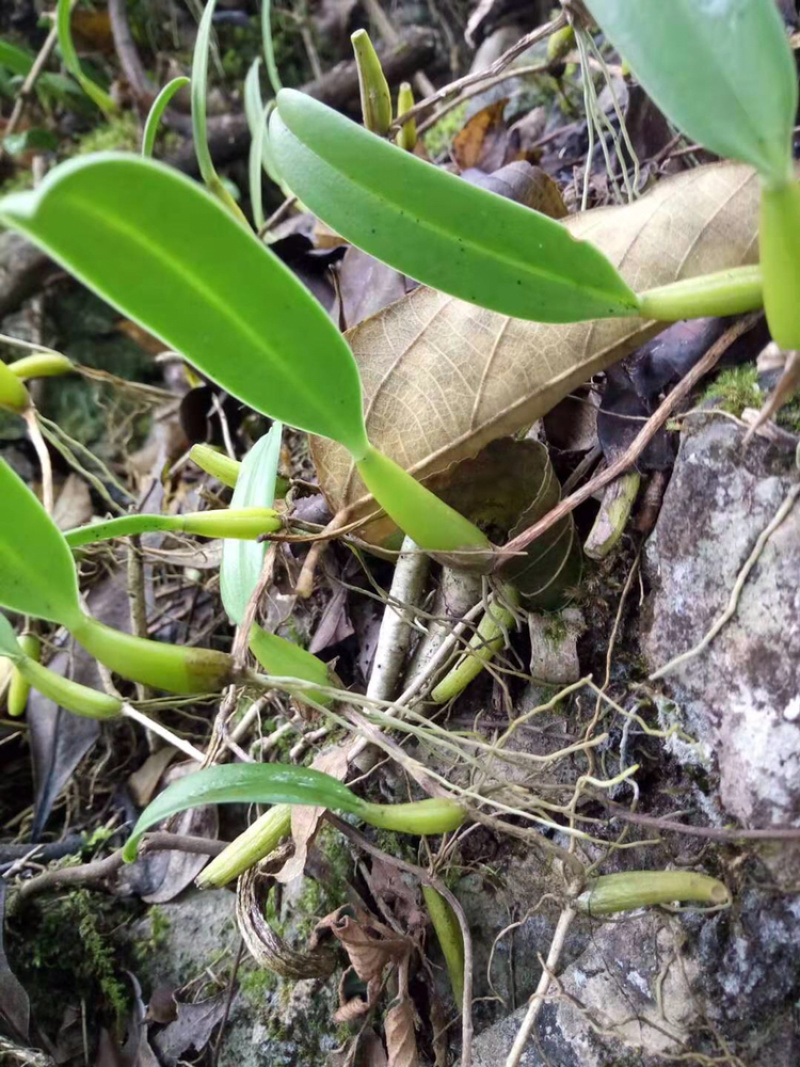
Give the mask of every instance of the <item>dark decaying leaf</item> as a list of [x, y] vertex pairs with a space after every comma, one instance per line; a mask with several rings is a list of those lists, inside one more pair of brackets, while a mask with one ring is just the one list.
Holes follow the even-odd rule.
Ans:
[[[37, 841], [49, 817], [54, 801], [67, 783], [78, 765], [100, 736], [100, 724], [98, 720], [71, 714], [35, 690], [30, 690], [27, 713], [34, 784], [34, 815], [31, 830], [31, 841]], [[47, 664], [54, 671], [82, 684], [100, 688], [101, 682], [95, 659], [76, 645], [73, 656], [64, 648]]]
[[395, 301], [400, 299], [417, 286], [416, 282], [352, 245], [347, 249], [338, 271], [338, 297], [332, 313], [333, 318], [348, 330]]
[[495, 101], [474, 114], [454, 137], [451, 148], [451, 158], [461, 171], [475, 168], [487, 173], [492, 173], [506, 164], [519, 158], [519, 135], [513, 135], [503, 118], [508, 99], [504, 98]]
[[177, 1018], [154, 1038], [153, 1043], [161, 1062], [167, 1067], [174, 1067], [191, 1051], [200, 1052], [207, 1046], [215, 1028], [221, 1023], [225, 1012], [226, 995], [224, 991], [213, 997], [195, 1004], [178, 1002], [177, 1007]]
[[27, 1043], [30, 1021], [30, 1006], [28, 997], [23, 987], [12, 971], [6, 955], [4, 944], [5, 914], [7, 886], [5, 880], [0, 878], [0, 1028], [15, 1039]]
[[[654, 412], [664, 392], [684, 377], [725, 330], [730, 320], [715, 318], [704, 318], [674, 324], [620, 363], [610, 367], [606, 374], [606, 385], [597, 421], [598, 439], [607, 460], [611, 462], [627, 448], [641, 429], [646, 418]], [[640, 471], [666, 470], [672, 467], [676, 446], [675, 435], [663, 429], [649, 445], [636, 463]], [[737, 341], [726, 354], [725, 365], [732, 365], [751, 358], [767, 337], [763, 325]]]
[[390, 928], [365, 911], [345, 904], [318, 922], [310, 943], [315, 948], [326, 934], [332, 935], [344, 948], [357, 975], [361, 980], [368, 983], [375, 978], [380, 979], [386, 966], [398, 963], [408, 955], [412, 947], [410, 939], [398, 935]]

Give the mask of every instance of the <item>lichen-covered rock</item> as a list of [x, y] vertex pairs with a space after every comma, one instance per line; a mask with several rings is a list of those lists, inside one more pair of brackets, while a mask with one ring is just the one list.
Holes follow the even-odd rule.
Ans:
[[[750, 826], [800, 821], [800, 501], [770, 537], [743, 588], [735, 615], [702, 653], [669, 673], [663, 684], [683, 712], [687, 728], [712, 748], [718, 760], [724, 808]], [[728, 603], [739, 572], [799, 476], [791, 447], [781, 448], [757, 439], [744, 448], [742, 430], [728, 421], [710, 416], [691, 420], [682, 437], [680, 451], [653, 536], [647, 545], [646, 570], [652, 589], [642, 648], [653, 670], [692, 647], [704, 636]]]

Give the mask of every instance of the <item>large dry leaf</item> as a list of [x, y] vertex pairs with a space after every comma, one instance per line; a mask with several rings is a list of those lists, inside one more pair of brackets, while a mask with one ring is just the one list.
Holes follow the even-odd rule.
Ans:
[[[481, 309], [423, 286], [350, 331], [349, 339], [362, 373], [369, 439], [394, 459], [422, 479], [476, 453], [489, 442], [532, 423], [588, 377], [624, 357], [664, 326], [635, 318], [560, 325], [515, 320]], [[564, 223], [576, 237], [589, 239], [602, 249], [636, 291], [757, 260], [758, 182], [753, 170], [737, 164], [721, 164], [695, 169], [657, 183], [655, 189], [631, 205], [602, 208], [569, 219]], [[348, 506], [353, 518], [375, 510], [344, 448], [318, 439], [312, 444], [320, 481], [335, 511]], [[385, 523], [371, 525], [369, 536], [382, 539], [392, 527]]]

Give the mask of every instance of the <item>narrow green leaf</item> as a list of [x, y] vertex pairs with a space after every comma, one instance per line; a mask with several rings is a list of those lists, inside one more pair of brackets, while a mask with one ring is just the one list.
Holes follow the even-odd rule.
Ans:
[[64, 64], [69, 72], [78, 82], [88, 97], [106, 114], [111, 114], [117, 110], [117, 105], [108, 93], [99, 86], [83, 72], [80, 63], [71, 35], [71, 13], [74, 0], [58, 0], [56, 19], [57, 23], [59, 45]]
[[156, 138], [161, 119], [165, 111], [175, 94], [182, 88], [190, 84], [190, 79], [185, 76], [178, 76], [167, 83], [161, 90], [154, 101], [148, 114], [143, 134], [141, 151], [143, 157], [152, 157]]
[[24, 77], [29, 73], [35, 58], [33, 54], [5, 40], [0, 39], [0, 65], [15, 74]]
[[792, 177], [791, 142], [798, 102], [797, 69], [774, 0], [585, 0], [593, 16], [655, 102], [682, 131], [720, 156], [741, 160], [755, 167], [772, 184], [781, 185]]
[[[253, 624], [249, 637], [249, 647], [263, 669], [277, 677], [295, 678], [328, 688], [336, 684], [329, 675], [327, 665], [312, 653], [275, 634], [265, 632], [258, 624]], [[333, 702], [333, 696], [310, 689], [306, 694], [318, 704], [327, 705]], [[298, 699], [302, 699], [303, 694], [298, 694]]]
[[561, 322], [635, 314], [637, 299], [606, 257], [589, 243], [575, 240], [559, 222], [463, 181], [378, 138], [307, 95], [283, 89], [270, 124], [270, 138], [282, 176], [303, 202], [334, 230], [369, 253], [422, 282], [476, 304], [516, 317], [546, 322]]
[[116, 152], [73, 159], [53, 170], [34, 193], [13, 194], [0, 201], [0, 219], [29, 236], [103, 298], [165, 342], [230, 393], [257, 410], [305, 430], [337, 440], [360, 459], [368, 450], [362, 412], [360, 379], [351, 351], [325, 312], [289, 270], [250, 233], [236, 223], [214, 198], [186, 177], [154, 161]]
[[[282, 438], [282, 424], [275, 421], [267, 434], [260, 438], [243, 459], [230, 505], [232, 509], [257, 507], [271, 508], [274, 504], [277, 474]], [[256, 541], [225, 539], [223, 543], [220, 571], [220, 591], [224, 607], [229, 617], [237, 624], [242, 624], [247, 605], [260, 577], [267, 545]]]
[[220, 181], [213, 164], [207, 142], [208, 58], [213, 16], [217, 0], [209, 0], [203, 12], [199, 25], [194, 49], [191, 82], [191, 105], [192, 127], [195, 153], [201, 177], [207, 186], [211, 188]]
[[358, 814], [366, 805], [349, 788], [332, 776], [312, 769], [278, 764], [230, 764], [211, 767], [189, 775], [175, 782], [157, 796], [141, 815], [124, 847], [123, 855], [127, 862], [134, 860], [142, 836], [151, 827], [173, 814], [206, 804], [225, 803], [296, 804], [325, 807], [334, 810]]
[[24, 649], [19, 645], [15, 631], [4, 614], [0, 613], [0, 655], [16, 662], [24, 657]]
[[0, 604], [14, 611], [69, 626], [80, 614], [77, 577], [70, 550], [62, 535], [36, 497], [4, 460], [0, 460], [0, 597]]
[[251, 197], [256, 228], [258, 231], [264, 223], [258, 221], [256, 209], [256, 198], [260, 209], [261, 201], [261, 191], [259, 170], [261, 166], [271, 181], [283, 188], [273, 157], [269, 143], [268, 118], [275, 105], [274, 99], [264, 104], [261, 94], [259, 77], [260, 59], [256, 59], [249, 69], [244, 82], [244, 101], [245, 113], [252, 140], [250, 149], [249, 166], [250, 170], [249, 177]]

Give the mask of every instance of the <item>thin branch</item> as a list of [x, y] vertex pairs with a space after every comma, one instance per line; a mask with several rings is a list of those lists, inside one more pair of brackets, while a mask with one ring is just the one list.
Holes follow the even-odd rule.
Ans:
[[665, 832], [672, 832], [723, 843], [737, 843], [743, 841], [800, 841], [800, 827], [777, 826], [761, 829], [736, 829], [728, 830], [720, 828], [687, 825], [677, 821], [644, 814], [634, 813], [603, 796], [597, 797], [605, 804], [613, 818], [618, 818], [625, 822]]
[[[19, 885], [19, 899], [25, 900], [60, 886], [105, 885], [124, 864], [121, 848], [107, 857], [74, 867], [65, 867], [47, 871]], [[145, 835], [140, 846], [140, 854], [150, 850], [165, 850], [212, 856], [219, 855], [229, 843], [195, 836], [156, 831]]]
[[743, 317], [730, 326], [686, 375], [648, 420], [640, 432], [623, 454], [581, 488], [564, 500], [540, 520], [498, 550], [493, 569], [498, 570], [509, 557], [519, 553], [581, 504], [634, 465], [646, 448], [682, 402], [701, 379], [712, 370], [731, 345], [753, 327], [762, 317], [763, 312], [756, 312]]

